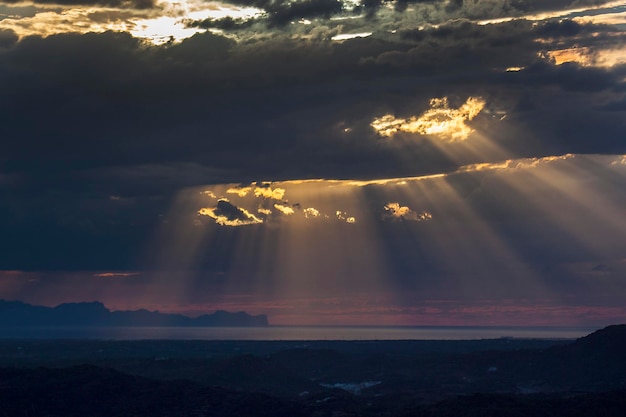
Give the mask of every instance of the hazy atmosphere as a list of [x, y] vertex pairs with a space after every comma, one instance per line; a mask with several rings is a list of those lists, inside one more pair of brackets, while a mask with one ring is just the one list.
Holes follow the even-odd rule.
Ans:
[[604, 326], [626, 320], [626, 1], [572, 0], [237, 0], [227, 1], [89, 0], [0, 1], [0, 298], [44, 305], [99, 300], [112, 310], [146, 309], [197, 315], [221, 309], [268, 315], [271, 324]]

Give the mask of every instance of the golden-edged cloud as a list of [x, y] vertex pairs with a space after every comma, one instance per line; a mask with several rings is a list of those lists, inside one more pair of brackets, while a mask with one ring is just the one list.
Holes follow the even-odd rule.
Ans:
[[218, 202], [216, 207], [206, 208], [202, 208], [198, 210], [198, 214], [215, 219], [215, 223], [224, 226], [240, 226], [263, 223], [263, 220], [251, 213], [247, 210], [236, 206], [232, 204], [226, 199], [220, 199]]
[[419, 116], [413, 116], [407, 119], [398, 118], [391, 114], [384, 115], [371, 121], [371, 125], [381, 136], [390, 137], [399, 132], [414, 133], [439, 137], [441, 139], [453, 142], [466, 140], [474, 130], [466, 123], [476, 117], [482, 110], [487, 103], [481, 97], [469, 97], [465, 103], [458, 108], [450, 108], [447, 96], [442, 98], [434, 98], [430, 100], [430, 109]]
[[483, 171], [505, 170], [529, 168], [534, 168], [541, 164], [562, 160], [572, 159], [576, 156], [572, 154], [564, 154], [566, 155], [555, 156], [551, 156], [536, 158], [513, 159], [491, 163], [482, 163], [466, 165], [458, 169], [456, 173], [474, 172]]

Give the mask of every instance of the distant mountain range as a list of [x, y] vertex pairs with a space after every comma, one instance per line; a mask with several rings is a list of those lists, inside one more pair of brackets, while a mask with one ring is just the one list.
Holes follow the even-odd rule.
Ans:
[[142, 309], [131, 311], [110, 311], [100, 302], [65, 303], [54, 307], [36, 306], [17, 301], [0, 300], [0, 327], [43, 326], [151, 326], [162, 327], [166, 326], [183, 327], [264, 327], [269, 325], [267, 315], [250, 315], [244, 312], [238, 312], [234, 313], [221, 310], [194, 318], [178, 314], [170, 314]]

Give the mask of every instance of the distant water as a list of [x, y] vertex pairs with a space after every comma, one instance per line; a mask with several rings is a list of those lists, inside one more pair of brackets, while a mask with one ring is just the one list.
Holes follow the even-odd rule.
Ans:
[[341, 340], [468, 340], [510, 338], [533, 339], [573, 339], [585, 336], [598, 329], [585, 327], [411, 327], [354, 327], [332, 326], [297, 326], [241, 327], [71, 327], [29, 327], [0, 329], [0, 338], [7, 339], [90, 339], [113, 340], [151, 340], [156, 339], [189, 340], [302, 341]]

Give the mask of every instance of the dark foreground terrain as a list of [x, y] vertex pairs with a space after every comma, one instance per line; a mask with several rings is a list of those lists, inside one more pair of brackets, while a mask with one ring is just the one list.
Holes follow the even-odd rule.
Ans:
[[626, 325], [608, 327], [572, 342], [559, 341], [503, 339], [477, 341], [276, 342], [145, 341], [26, 341], [10, 340], [0, 341], [0, 416], [116, 417], [233, 416], [550, 416], [624, 416], [626, 410]]

